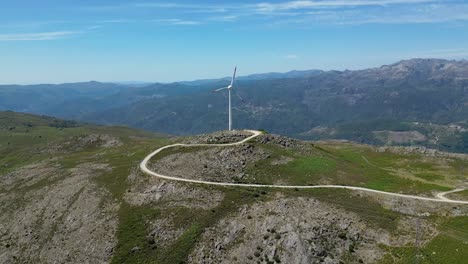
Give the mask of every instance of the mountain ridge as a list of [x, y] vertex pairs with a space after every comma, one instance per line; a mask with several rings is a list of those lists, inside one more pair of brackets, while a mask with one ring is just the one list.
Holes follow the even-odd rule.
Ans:
[[[237, 80], [235, 90], [243, 100], [234, 95], [233, 103], [234, 127], [239, 128], [262, 128], [272, 132], [301, 138], [317, 126], [343, 131], [344, 138], [366, 143], [388, 142], [378, 140], [372, 131], [409, 127], [405, 123], [417, 122], [447, 126], [454, 123], [466, 123], [468, 115], [468, 61], [433, 59], [410, 59], [379, 67], [361, 70], [307, 72], [292, 72], [302, 77], [261, 79]], [[214, 94], [210, 90], [227, 85], [230, 80], [214, 79], [191, 85], [178, 82], [167, 84], [158, 83], [142, 87], [129, 87], [107, 84], [112, 89], [101, 89], [98, 82], [87, 83], [80, 89], [80, 84], [33, 89], [26, 87], [18, 89], [0, 86], [0, 109], [44, 114], [83, 121], [122, 125], [179, 135], [211, 132], [225, 128], [227, 112], [227, 102], [224, 93]], [[456, 136], [448, 141], [461, 142], [465, 132], [456, 132]], [[430, 133], [418, 127], [419, 132], [430, 138]], [[468, 151], [458, 145], [457, 150]], [[69, 89], [59, 89], [58, 87], [73, 87]], [[320, 134], [327, 138], [336, 136]], [[378, 137], [383, 140], [381, 132]], [[310, 137], [316, 139], [318, 134]]]

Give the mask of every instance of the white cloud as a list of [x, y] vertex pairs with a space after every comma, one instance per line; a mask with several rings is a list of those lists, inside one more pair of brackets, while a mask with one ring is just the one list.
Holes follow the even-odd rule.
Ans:
[[53, 40], [62, 38], [80, 33], [81, 32], [73, 31], [56, 31], [54, 32], [50, 32], [30, 33], [26, 33], [4, 34], [0, 34], [0, 41], [36, 41]]

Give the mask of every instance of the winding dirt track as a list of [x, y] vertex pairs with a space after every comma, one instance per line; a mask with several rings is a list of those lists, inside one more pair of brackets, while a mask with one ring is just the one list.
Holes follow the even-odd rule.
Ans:
[[209, 147], [214, 146], [233, 146], [242, 144], [260, 135], [261, 131], [249, 130], [245, 130], [253, 135], [238, 142], [233, 143], [219, 144], [174, 144], [165, 146], [158, 149], [149, 154], [140, 164], [141, 171], [147, 174], [164, 179], [168, 180], [200, 184], [224, 186], [243, 187], [268, 188], [299, 189], [308, 189], [327, 188], [346, 189], [355, 190], [386, 195], [418, 200], [456, 204], [468, 204], [468, 201], [454, 200], [447, 198], [443, 195], [447, 194], [464, 190], [465, 189], [457, 189], [447, 192], [438, 193], [436, 198], [427, 197], [395, 193], [376, 190], [367, 188], [341, 185], [323, 185], [303, 186], [281, 185], [243, 184], [245, 183], [232, 183], [216, 182], [188, 179], [164, 175], [158, 173], [150, 170], [147, 166], [149, 160], [160, 152], [166, 149], [179, 146], [184, 147], [205, 146]]

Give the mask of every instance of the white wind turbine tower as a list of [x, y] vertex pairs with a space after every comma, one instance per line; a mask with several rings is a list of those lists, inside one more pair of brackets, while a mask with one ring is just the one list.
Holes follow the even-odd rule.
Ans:
[[[215, 92], [219, 92], [219, 91], [227, 89], [228, 91], [228, 95], [229, 105], [228, 103], [229, 111], [229, 130], [232, 130], [232, 121], [231, 104], [231, 91], [233, 87], [235, 79], [236, 73], [236, 71], [237, 67], [235, 67], [231, 82], [227, 87], [223, 87], [212, 91]], [[242, 98], [241, 99], [242, 101]]]

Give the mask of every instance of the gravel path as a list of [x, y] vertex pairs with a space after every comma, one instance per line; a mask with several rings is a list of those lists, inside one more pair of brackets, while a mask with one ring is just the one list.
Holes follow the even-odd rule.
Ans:
[[229, 183], [205, 181], [181, 178], [164, 175], [158, 173], [150, 170], [147, 166], [149, 160], [163, 150], [174, 147], [183, 147], [204, 146], [208, 147], [215, 146], [233, 146], [242, 144], [260, 135], [263, 132], [252, 130], [245, 130], [253, 135], [238, 142], [222, 144], [177, 144], [167, 145], [156, 150], [147, 156], [145, 158], [140, 164], [140, 168], [143, 172], [153, 176], [168, 180], [178, 181], [191, 183], [213, 185], [223, 186], [246, 187], [269, 188], [296, 189], [306, 189], [329, 188], [346, 189], [355, 190], [374, 193], [405, 198], [436, 202], [458, 204], [468, 204], [468, 201], [454, 200], [447, 198], [443, 195], [453, 192], [460, 191], [464, 189], [458, 189], [447, 192], [444, 192], [437, 194], [437, 198], [424, 197], [420, 196], [395, 193], [376, 190], [367, 188], [341, 185], [323, 185], [303, 186], [281, 185], [244, 184], [242, 183]]

